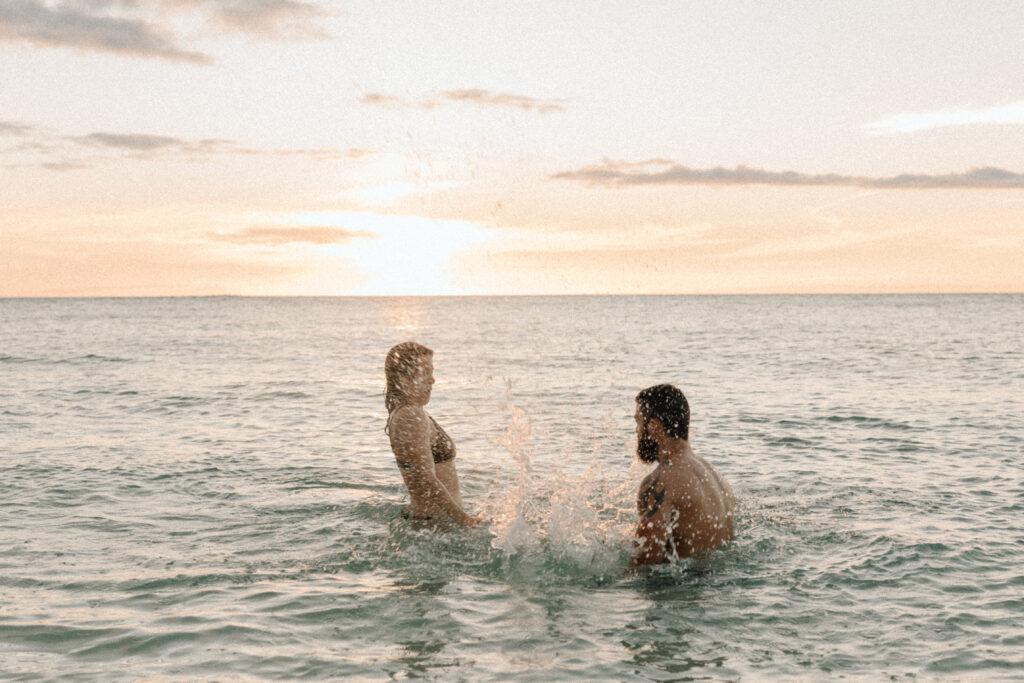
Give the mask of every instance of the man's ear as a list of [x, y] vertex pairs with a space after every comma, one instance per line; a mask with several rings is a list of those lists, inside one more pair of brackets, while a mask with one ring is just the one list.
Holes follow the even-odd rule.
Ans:
[[663, 438], [666, 436], [663, 425], [657, 417], [652, 417], [648, 420], [647, 431], [649, 436], [656, 439]]

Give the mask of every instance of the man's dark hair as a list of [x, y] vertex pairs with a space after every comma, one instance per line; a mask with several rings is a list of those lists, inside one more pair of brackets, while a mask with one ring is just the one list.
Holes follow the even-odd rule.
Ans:
[[673, 385], [667, 384], [651, 386], [637, 394], [636, 401], [640, 412], [644, 419], [645, 423], [652, 418], [657, 418], [669, 437], [688, 440], [688, 431], [690, 412], [688, 403], [683, 393]]

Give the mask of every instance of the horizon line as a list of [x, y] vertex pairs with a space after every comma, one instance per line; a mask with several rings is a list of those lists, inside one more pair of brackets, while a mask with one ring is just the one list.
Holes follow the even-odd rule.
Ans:
[[26, 295], [10, 296], [0, 295], [0, 300], [125, 299], [200, 299], [223, 298], [256, 299], [379, 299], [402, 298], [529, 298], [578, 297], [752, 297], [757, 296], [776, 297], [877, 296], [1009, 296], [1024, 295], [1023, 291], [903, 291], [869, 292], [858, 291], [840, 292], [738, 292], [716, 293], [568, 293], [534, 294], [501, 293], [493, 294], [234, 294], [126, 295]]

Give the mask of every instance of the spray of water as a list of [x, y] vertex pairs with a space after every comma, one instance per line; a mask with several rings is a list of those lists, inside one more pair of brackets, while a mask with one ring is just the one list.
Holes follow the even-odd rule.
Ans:
[[599, 460], [598, 445], [594, 444], [591, 462], [582, 475], [572, 477], [556, 465], [544, 476], [537, 476], [532, 465], [534, 428], [526, 412], [513, 404], [508, 390], [501, 406], [509, 416], [507, 429], [496, 442], [519, 465], [516, 484], [506, 488], [493, 499], [487, 510], [492, 537], [491, 547], [520, 569], [578, 575], [607, 576], [621, 574], [628, 551], [636, 514], [632, 502], [636, 487], [629, 478], [613, 481], [606, 478]]

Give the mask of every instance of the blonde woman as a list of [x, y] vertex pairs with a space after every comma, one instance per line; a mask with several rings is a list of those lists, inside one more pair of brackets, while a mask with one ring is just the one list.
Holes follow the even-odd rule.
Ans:
[[465, 512], [460, 494], [455, 462], [455, 446], [451, 438], [423, 408], [430, 400], [433, 382], [433, 351], [415, 342], [403, 342], [389, 350], [385, 363], [387, 422], [385, 426], [398, 467], [410, 494], [410, 504], [402, 516], [411, 522], [432, 526], [443, 526], [449, 519], [463, 527], [476, 527], [481, 520]]

